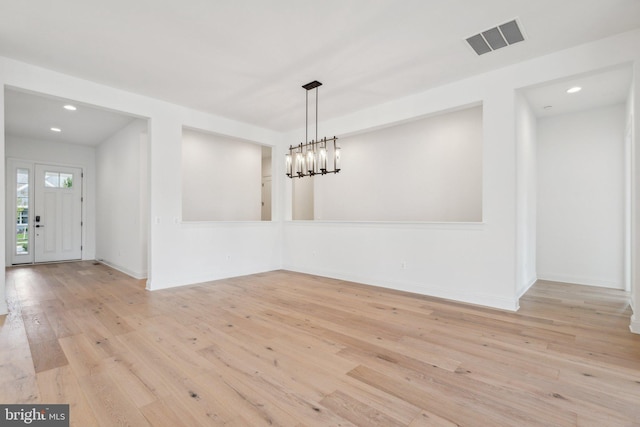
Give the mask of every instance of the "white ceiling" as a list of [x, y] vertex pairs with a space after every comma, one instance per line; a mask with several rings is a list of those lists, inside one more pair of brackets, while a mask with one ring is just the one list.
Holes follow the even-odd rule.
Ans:
[[[632, 69], [630, 65], [625, 67], [619, 67], [592, 74], [574, 76], [570, 78], [552, 82], [536, 87], [525, 89], [524, 94], [537, 117], [545, 117], [562, 114], [604, 106], [612, 105], [626, 102], [629, 94], [632, 80]], [[574, 93], [567, 93], [567, 90], [574, 87], [581, 87], [581, 91]]]
[[[280, 131], [304, 127], [304, 90], [301, 85], [316, 79], [324, 83], [320, 90], [320, 120], [336, 117], [472, 75], [640, 27], [640, 1], [636, 0], [293, 0], [247, 0], [225, 1], [199, 0], [32, 0], [26, 1], [0, 0], [0, 55], [218, 115]], [[517, 17], [525, 33], [525, 41], [479, 57], [466, 45], [464, 38]]]
[[[32, 139], [96, 146], [117, 131], [131, 122], [135, 118], [123, 114], [102, 109], [59, 98], [7, 88], [5, 92], [5, 132], [10, 135]], [[78, 109], [74, 111], [65, 110], [64, 105], [73, 105]], [[62, 132], [52, 132], [51, 127], [59, 128]]]

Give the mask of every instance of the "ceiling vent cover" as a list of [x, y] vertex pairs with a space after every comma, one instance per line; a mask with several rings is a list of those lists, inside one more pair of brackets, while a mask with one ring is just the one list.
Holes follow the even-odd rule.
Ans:
[[524, 37], [520, 29], [516, 20], [513, 20], [493, 28], [491, 28], [466, 39], [469, 44], [479, 56], [497, 49], [523, 41]]

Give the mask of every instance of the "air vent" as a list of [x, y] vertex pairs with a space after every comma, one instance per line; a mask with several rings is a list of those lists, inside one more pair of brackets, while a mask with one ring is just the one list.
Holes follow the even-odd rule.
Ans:
[[466, 39], [469, 44], [479, 56], [497, 49], [523, 41], [524, 37], [515, 19], [496, 27], [485, 30], [480, 33]]

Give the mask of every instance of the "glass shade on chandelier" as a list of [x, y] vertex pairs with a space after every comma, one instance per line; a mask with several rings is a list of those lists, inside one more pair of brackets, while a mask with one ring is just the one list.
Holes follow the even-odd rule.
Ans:
[[312, 141], [305, 143], [301, 143], [295, 146], [290, 146], [289, 151], [286, 155], [286, 175], [291, 178], [297, 177], [301, 178], [307, 176], [322, 175], [330, 173], [338, 173], [340, 170], [340, 148], [337, 144], [337, 136], [332, 138], [324, 138], [318, 141]]
[[[300, 178], [308, 176], [321, 175], [332, 173], [338, 173], [340, 170], [340, 148], [337, 144], [337, 137], [318, 139], [317, 135], [318, 123], [318, 87], [323, 84], [317, 81], [314, 81], [302, 86], [306, 91], [306, 103], [305, 142], [294, 146], [290, 144], [289, 151], [286, 155], [286, 175], [291, 178], [297, 177]], [[316, 89], [316, 139], [308, 141], [308, 91], [312, 89]]]

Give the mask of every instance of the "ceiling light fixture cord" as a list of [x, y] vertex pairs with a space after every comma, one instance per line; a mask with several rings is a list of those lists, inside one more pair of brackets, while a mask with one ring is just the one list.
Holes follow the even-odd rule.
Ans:
[[[309, 91], [307, 90], [304, 94], [305, 98], [304, 99], [304, 138], [305, 142], [309, 140]], [[318, 119], [316, 119], [316, 129], [318, 126]]]

